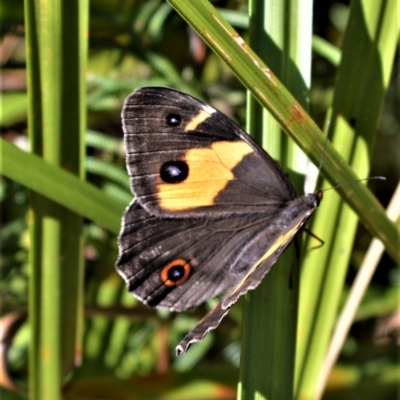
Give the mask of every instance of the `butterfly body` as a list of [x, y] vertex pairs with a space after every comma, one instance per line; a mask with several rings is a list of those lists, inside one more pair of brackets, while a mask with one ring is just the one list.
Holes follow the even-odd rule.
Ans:
[[201, 340], [210, 329], [214, 329], [238, 298], [249, 290], [255, 288], [317, 207], [322, 196], [320, 192], [302, 197], [297, 196], [290, 182], [275, 161], [263, 150], [237, 125], [223, 114], [206, 104], [186, 94], [167, 88], [147, 87], [135, 91], [125, 102], [122, 116], [127, 152], [127, 165], [132, 191], [137, 196], [124, 213], [119, 241], [120, 253], [116, 268], [127, 284], [129, 291], [146, 304], [178, 311], [186, 310], [220, 294], [225, 293], [220, 303], [186, 337], [177, 348], [178, 353], [186, 351], [190, 343]]

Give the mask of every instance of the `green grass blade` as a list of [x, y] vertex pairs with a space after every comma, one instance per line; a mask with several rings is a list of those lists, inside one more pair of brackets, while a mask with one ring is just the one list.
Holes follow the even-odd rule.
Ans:
[[[389, 81], [390, 69], [395, 55], [398, 33], [395, 1], [383, 1], [371, 3], [367, 1], [354, 1], [351, 6], [350, 18], [343, 45], [342, 60], [338, 73], [329, 132], [334, 145], [342, 156], [346, 159], [359, 176], [368, 176], [370, 156], [384, 94]], [[314, 398], [319, 374], [337, 314], [351, 252], [358, 219], [352, 210], [342, 202], [335, 201], [334, 196], [330, 192], [321, 205], [320, 209], [313, 221], [311, 230], [326, 243], [322, 249], [312, 252], [309, 246], [306, 267], [303, 274], [301, 287], [305, 294], [300, 303], [300, 323], [299, 330], [302, 334], [302, 339], [299, 344], [297, 363], [298, 379], [297, 398]], [[366, 208], [361, 215], [362, 219], [374, 210]]]
[[336, 47], [324, 39], [315, 35], [313, 37], [313, 50], [315, 51], [320, 55], [324, 57], [328, 60], [334, 65], [337, 66], [340, 64], [341, 56], [341, 50]]
[[89, 155], [86, 159], [86, 168], [87, 172], [102, 176], [108, 178], [124, 187], [129, 191], [130, 189], [129, 179], [127, 175], [126, 171], [114, 165], [98, 159], [95, 157], [89, 157]]
[[[41, 389], [40, 384], [41, 380], [40, 339], [39, 333], [41, 325], [40, 323], [41, 303], [41, 292], [40, 288], [41, 278], [39, 267], [41, 260], [40, 251], [42, 240], [42, 230], [37, 221], [36, 215], [39, 213], [40, 201], [34, 204], [36, 197], [31, 194], [30, 229], [31, 246], [29, 255], [32, 277], [29, 283], [30, 287], [29, 300], [29, 309], [32, 310], [32, 315], [29, 321], [31, 333], [29, 353], [29, 394], [32, 399], [39, 399], [41, 394]], [[39, 44], [37, 32], [38, 28], [38, 22], [35, 16], [35, 1], [25, 1], [24, 5], [26, 32], [26, 41], [29, 52], [26, 57], [27, 67], [27, 83], [29, 92], [28, 101], [28, 115], [30, 135], [34, 132], [38, 133], [42, 131], [42, 99], [39, 60]], [[8, 161], [15, 161], [14, 157], [7, 159], [7, 148], [11, 145], [4, 141], [0, 142], [3, 162], [3, 169], [2, 173], [7, 176], [6, 171], [8, 167], [14, 168]], [[32, 140], [31, 145], [32, 151], [38, 153], [41, 149], [41, 142]], [[10, 147], [11, 151], [15, 148]]]
[[[292, 269], [295, 259], [294, 252], [285, 252], [263, 281], [260, 287], [246, 295], [243, 311], [241, 367], [241, 377], [238, 389], [238, 399], [291, 399], [293, 395], [297, 316], [299, 269]], [[307, 94], [310, 80], [311, 38], [311, 24], [312, 6], [310, 1], [291, 1], [289, 6], [286, 2], [270, 8], [268, 2], [253, 1], [250, 5], [250, 44], [269, 65], [281, 80], [286, 83], [305, 108], [308, 101]], [[250, 97], [248, 105], [248, 131], [262, 142], [267, 151], [277, 159], [284, 170], [302, 172], [304, 164], [304, 157], [283, 132], [279, 124]], [[301, 193], [300, 176], [292, 172], [290, 177]]]
[[1, 173], [5, 176], [16, 181], [34, 191], [66, 207], [77, 214], [87, 218], [108, 229], [114, 233], [118, 233], [120, 229], [120, 224], [121, 216], [126, 206], [110, 198], [97, 188], [90, 184], [59, 168], [52, 166], [44, 161], [39, 157], [25, 152], [19, 149], [15, 146], [1, 139], [0, 140], [1, 152], [3, 161]]
[[[376, 270], [384, 250], [382, 243], [376, 239], [373, 239], [366, 253], [345, 303], [337, 320], [335, 327], [323, 365], [322, 370], [318, 379], [317, 398], [320, 399], [325, 388], [330, 373], [337, 359], [350, 330], [354, 318], [364, 296]], [[398, 307], [398, 296], [392, 296], [397, 291], [392, 289], [389, 293], [388, 299], [381, 295], [378, 301], [380, 310], [384, 312], [384, 316], [394, 312]], [[400, 183], [399, 183], [391, 200], [387, 208], [387, 214], [393, 221], [400, 222]], [[385, 310], [384, 304], [387, 304], [390, 308]]]
[[[88, 18], [88, 5], [87, 1], [75, 2], [39, 1], [25, 0], [25, 16], [27, 28], [28, 105], [29, 132], [33, 151], [53, 166], [60, 166], [83, 178], [84, 164], [84, 137], [86, 121], [85, 86], [85, 76], [87, 52], [86, 34]], [[65, 375], [77, 362], [76, 354], [81, 354], [80, 345], [82, 309], [83, 247], [82, 217], [37, 194], [31, 193], [31, 271], [29, 313], [31, 327], [29, 391], [31, 398], [38, 399], [49, 398], [60, 399]]]
[[[322, 38], [316, 35], [313, 35], [312, 44], [313, 51], [324, 57], [334, 65], [337, 66], [340, 64], [341, 53], [340, 49], [333, 45], [329, 42]], [[218, 9], [222, 17], [234, 27], [244, 29], [248, 29], [249, 25], [249, 19], [248, 15], [242, 12], [237, 11], [228, 9]], [[259, 51], [257, 49], [257, 54], [261, 55]], [[251, 48], [255, 49], [254, 44]]]

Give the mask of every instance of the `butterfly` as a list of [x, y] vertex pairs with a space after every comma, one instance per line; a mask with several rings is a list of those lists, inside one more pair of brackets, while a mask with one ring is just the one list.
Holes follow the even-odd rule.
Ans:
[[216, 328], [232, 306], [243, 294], [257, 287], [276, 261], [317, 208], [322, 198], [321, 190], [298, 198], [292, 185], [277, 163], [241, 128], [225, 115], [207, 104], [189, 95], [176, 90], [162, 87], [144, 87], [134, 91], [126, 100], [122, 112], [122, 120], [126, 150], [126, 162], [132, 192], [136, 196], [124, 213], [119, 238], [119, 255], [116, 265], [117, 271], [125, 281], [130, 292], [146, 305], [182, 312], [222, 293], [222, 299], [183, 339], [175, 349], [178, 355], [187, 351], [191, 344], [202, 340], [209, 331]]

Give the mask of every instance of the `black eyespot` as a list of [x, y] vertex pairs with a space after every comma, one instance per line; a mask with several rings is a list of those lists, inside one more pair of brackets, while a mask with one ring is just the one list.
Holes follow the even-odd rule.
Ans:
[[168, 278], [170, 281], [175, 283], [181, 279], [185, 274], [185, 270], [183, 266], [179, 265], [176, 265], [169, 268], [167, 274]]
[[182, 117], [178, 114], [173, 114], [173, 113], [167, 115], [166, 120], [168, 125], [173, 127], [178, 126], [180, 125], [182, 121]]
[[160, 172], [160, 176], [163, 181], [167, 183], [179, 183], [183, 181], [188, 177], [189, 169], [187, 164], [183, 161], [172, 161], [164, 163], [161, 167]]

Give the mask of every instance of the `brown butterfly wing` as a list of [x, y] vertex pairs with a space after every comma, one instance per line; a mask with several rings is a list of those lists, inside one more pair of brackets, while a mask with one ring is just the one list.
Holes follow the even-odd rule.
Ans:
[[262, 149], [236, 124], [223, 114], [206, 104], [190, 96], [171, 89], [155, 87], [146, 87], [135, 91], [125, 102], [122, 116], [127, 154], [127, 166], [133, 192], [144, 209], [154, 215], [175, 217], [207, 215], [208, 219], [224, 215], [254, 212], [272, 212], [283, 203], [297, 197], [292, 186], [275, 161]]
[[186, 352], [191, 344], [202, 340], [209, 331], [215, 329], [228, 312], [230, 308], [239, 298], [250, 290], [254, 289], [258, 286], [282, 253], [288, 246], [318, 206], [322, 197], [322, 192], [319, 191], [314, 194], [295, 199], [293, 202], [289, 203], [279, 216], [273, 223], [279, 227], [279, 233], [274, 235], [274, 230], [270, 225], [266, 231], [269, 238], [272, 237], [266, 250], [259, 259], [255, 263], [251, 264], [246, 273], [236, 285], [226, 292], [225, 296], [221, 300], [182, 340], [176, 348], [177, 355]]
[[265, 251], [279, 235], [279, 226], [273, 223], [274, 217], [251, 214], [238, 215], [231, 218], [215, 218], [210, 220], [204, 217], [178, 219], [162, 218], [148, 214], [135, 200], [125, 212], [123, 225], [119, 240], [120, 253], [116, 268], [127, 284], [128, 290], [146, 304], [151, 306], [164, 307], [174, 311], [181, 311], [199, 304], [238, 285], [252, 267], [263, 255]]

